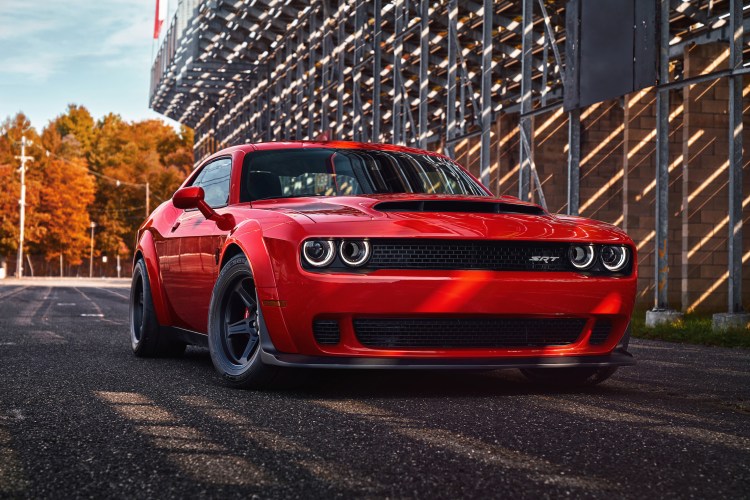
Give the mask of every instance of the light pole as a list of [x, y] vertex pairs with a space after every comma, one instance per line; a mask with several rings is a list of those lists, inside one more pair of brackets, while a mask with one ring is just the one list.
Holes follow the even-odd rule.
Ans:
[[[17, 278], [21, 278], [23, 274], [23, 248], [25, 232], [25, 214], [26, 188], [25, 183], [26, 161], [33, 161], [33, 157], [27, 156], [25, 155], [27, 143], [26, 137], [22, 135], [21, 150], [21, 156], [16, 156], [21, 162], [20, 170], [21, 186], [19, 203], [20, 207], [19, 232], [19, 243], [17, 260], [16, 275]], [[30, 140], [27, 144], [31, 145]]]
[[90, 227], [91, 229], [90, 252], [90, 278], [94, 277], [93, 276], [93, 263], [94, 241], [94, 230], [96, 226], [95, 222], [91, 221]]

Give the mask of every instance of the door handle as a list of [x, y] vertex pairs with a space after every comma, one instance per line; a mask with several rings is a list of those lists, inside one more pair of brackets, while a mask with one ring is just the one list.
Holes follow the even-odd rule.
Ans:
[[172, 227], [171, 230], [171, 232], [173, 232], [179, 227], [181, 223], [180, 221], [176, 221]]

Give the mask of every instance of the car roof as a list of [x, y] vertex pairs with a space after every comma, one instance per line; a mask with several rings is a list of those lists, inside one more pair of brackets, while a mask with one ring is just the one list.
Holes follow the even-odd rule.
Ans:
[[223, 155], [230, 152], [241, 151], [248, 153], [254, 151], [311, 148], [359, 149], [375, 150], [424, 154], [432, 156], [444, 157], [445, 156], [435, 152], [402, 146], [378, 143], [367, 143], [351, 141], [281, 141], [279, 142], [269, 142], [239, 145], [223, 149], [213, 154], [207, 159]]

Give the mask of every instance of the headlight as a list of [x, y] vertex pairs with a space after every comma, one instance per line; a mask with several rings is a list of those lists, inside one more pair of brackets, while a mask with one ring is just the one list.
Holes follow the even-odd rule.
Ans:
[[587, 269], [593, 264], [595, 256], [594, 248], [593, 245], [575, 245], [570, 247], [569, 254], [569, 259], [575, 268], [582, 270]]
[[351, 267], [360, 267], [366, 263], [370, 256], [370, 244], [364, 240], [342, 240], [340, 247], [340, 257], [345, 264]]
[[315, 267], [324, 267], [329, 265], [335, 258], [335, 247], [333, 241], [327, 240], [309, 240], [304, 243], [302, 251], [303, 256], [306, 262]]
[[622, 270], [626, 265], [628, 261], [629, 252], [627, 247], [607, 245], [602, 247], [600, 254], [602, 263], [605, 268], [610, 271], [615, 272]]

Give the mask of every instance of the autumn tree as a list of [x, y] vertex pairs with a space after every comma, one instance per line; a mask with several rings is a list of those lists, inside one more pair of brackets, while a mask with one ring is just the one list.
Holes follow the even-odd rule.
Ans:
[[41, 186], [39, 211], [45, 215], [45, 236], [32, 247], [36, 252], [43, 255], [47, 261], [59, 258], [73, 265], [79, 265], [89, 245], [87, 233], [90, 223], [88, 208], [94, 200], [95, 188], [93, 176], [88, 173], [88, 165], [85, 155], [85, 149], [74, 134], [69, 133], [62, 137], [58, 123], [68, 117], [63, 115], [48, 125], [42, 133], [41, 142], [46, 151], [38, 163], [38, 168], [45, 178]]
[[[13, 117], [6, 119], [2, 124], [2, 133], [0, 137], [0, 178], [4, 180], [0, 184], [0, 266], [5, 265], [6, 256], [14, 254], [18, 251], [19, 235], [20, 162], [16, 157], [20, 155], [22, 137], [26, 137], [30, 144], [26, 150], [26, 154], [38, 159], [42, 154], [38, 135], [25, 115], [19, 113]], [[30, 162], [27, 166], [26, 179], [26, 204], [25, 251], [30, 244], [40, 241], [44, 234], [45, 215], [38, 212], [39, 202], [39, 194], [43, 176], [35, 167], [34, 162]]]
[[191, 130], [183, 127], [179, 132], [159, 119], [125, 123], [118, 115], [110, 114], [97, 121], [84, 106], [70, 105], [65, 112], [50, 122], [39, 137], [24, 115], [20, 114], [4, 123], [7, 132], [0, 138], [0, 174], [4, 180], [0, 185], [0, 256], [12, 255], [18, 249], [18, 200], [20, 189], [16, 156], [20, 153], [20, 139], [22, 135], [33, 141], [33, 146], [26, 151], [36, 159], [27, 173], [27, 248], [49, 261], [62, 257], [69, 265], [79, 263], [84, 256], [88, 256], [89, 229], [91, 221], [96, 222], [96, 255], [132, 256], [136, 230], [146, 218], [146, 182], [150, 188], [152, 210], [160, 203], [169, 199], [193, 167], [193, 135]]
[[170, 126], [159, 120], [147, 120], [128, 124], [115, 115], [108, 115], [98, 122], [91, 154], [91, 167], [98, 175], [96, 201], [92, 209], [92, 218], [98, 223], [97, 246], [103, 253], [126, 255], [133, 246], [136, 231], [146, 217], [146, 183], [150, 184], [151, 211], [160, 203], [171, 198], [172, 194], [192, 169], [192, 151], [193, 137], [191, 129], [183, 128], [179, 134]]

